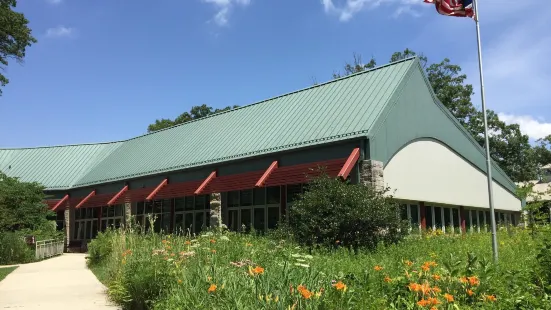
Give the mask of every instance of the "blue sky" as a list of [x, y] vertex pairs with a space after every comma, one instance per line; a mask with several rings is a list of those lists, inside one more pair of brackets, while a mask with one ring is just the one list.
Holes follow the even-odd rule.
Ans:
[[[479, 105], [478, 73], [474, 22], [468, 19], [445, 17], [437, 14], [432, 6], [417, 0], [166, 0], [159, 1], [64, 0], [19, 1], [17, 10], [25, 13], [38, 43], [29, 48], [24, 64], [11, 63], [5, 72], [10, 80], [0, 100], [0, 147], [25, 147], [102, 142], [130, 138], [145, 133], [148, 125], [158, 118], [173, 118], [195, 105], [205, 104], [217, 107], [248, 104], [325, 81], [357, 52], [367, 61], [373, 55], [380, 65], [386, 63], [393, 52], [408, 48], [425, 53], [433, 63], [447, 57], [463, 67], [476, 91], [474, 102]], [[548, 30], [551, 17], [551, 3], [533, 0], [515, 1], [482, 0], [480, 11], [488, 108], [500, 113], [503, 119], [520, 123], [523, 131], [535, 139], [551, 133], [551, 34]]]

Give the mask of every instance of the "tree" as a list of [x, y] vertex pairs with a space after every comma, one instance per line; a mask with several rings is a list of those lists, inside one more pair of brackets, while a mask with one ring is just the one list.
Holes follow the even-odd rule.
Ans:
[[[16, 12], [12, 9], [16, 7], [17, 1], [15, 0], [0, 0], [0, 68], [4, 70], [8, 65], [9, 59], [13, 59], [22, 64], [26, 51], [25, 49], [38, 41], [31, 35], [31, 30], [28, 26], [29, 22], [22, 13]], [[10, 81], [0, 72], [0, 85], [4, 86]], [[0, 87], [0, 95], [3, 93]]]
[[[472, 85], [466, 83], [467, 76], [461, 72], [461, 67], [454, 64], [447, 58], [438, 63], [433, 63], [429, 65], [427, 57], [422, 54], [418, 55], [410, 49], [406, 49], [402, 52], [396, 52], [391, 55], [390, 62], [396, 61], [417, 55], [429, 81], [438, 99], [452, 114], [472, 135], [481, 147], [485, 147], [483, 113], [473, 105], [471, 98], [474, 94]], [[490, 146], [490, 153], [492, 157], [507, 174], [516, 182], [532, 180], [536, 177], [537, 167], [536, 156], [543, 162], [549, 155], [551, 159], [551, 151], [546, 147], [551, 144], [551, 139], [541, 141], [542, 146], [536, 150], [531, 147], [528, 136], [522, 134], [517, 124], [505, 124], [493, 110], [487, 110]], [[354, 64], [345, 64], [345, 76], [354, 73], [363, 71], [376, 65], [373, 57], [368, 67], [357, 65], [361, 56], [354, 54]]]
[[0, 171], [0, 232], [5, 231], [10, 231], [33, 230], [41, 229], [47, 225], [54, 226], [48, 221], [48, 217], [54, 215], [43, 202], [45, 198], [44, 187], [37, 183], [20, 182], [17, 178], [9, 177]]
[[155, 121], [155, 123], [149, 125], [147, 130], [151, 133], [159, 130], [174, 126], [180, 124], [185, 123], [189, 121], [201, 118], [217, 113], [226, 111], [240, 107], [236, 105], [227, 107], [220, 109], [215, 109], [204, 104], [200, 106], [193, 106], [189, 112], [185, 112], [181, 114], [173, 120], [169, 119], [159, 119]]

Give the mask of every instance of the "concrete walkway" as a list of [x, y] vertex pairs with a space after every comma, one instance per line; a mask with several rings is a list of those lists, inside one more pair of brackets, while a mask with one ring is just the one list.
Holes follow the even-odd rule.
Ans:
[[85, 259], [85, 254], [64, 254], [64, 255], [35, 263], [21, 265], [13, 272], [0, 282], [0, 309], [40, 309], [47, 310], [76, 309], [80, 310], [97, 309], [119, 309], [107, 302], [106, 289], [86, 266]]

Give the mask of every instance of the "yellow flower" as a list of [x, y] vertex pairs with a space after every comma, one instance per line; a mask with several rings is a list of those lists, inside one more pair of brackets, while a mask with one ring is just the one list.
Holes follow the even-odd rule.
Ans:
[[208, 293], [212, 293], [216, 291], [217, 287], [217, 285], [215, 284], [211, 284], [209, 288], [208, 289]]
[[344, 291], [343, 292], [347, 290], [347, 286], [341, 281], [339, 281], [336, 283], [332, 285], [334, 286], [336, 290], [340, 291]]
[[445, 295], [444, 293], [444, 298], [446, 299], [448, 303], [450, 303], [454, 301], [454, 299], [453, 295], [451, 295], [447, 293]]
[[217, 252], [215, 251], [217, 250], [213, 249], [210, 251], [214, 254]]

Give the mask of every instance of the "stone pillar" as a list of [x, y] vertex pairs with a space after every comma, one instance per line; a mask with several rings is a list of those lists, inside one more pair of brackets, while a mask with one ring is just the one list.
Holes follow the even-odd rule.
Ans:
[[221, 194], [219, 193], [213, 193], [211, 194], [210, 195], [210, 227], [217, 228], [221, 228], [222, 224], [222, 219]]
[[125, 225], [126, 228], [130, 227], [131, 222], [132, 208], [132, 203], [128, 202], [127, 201], [124, 205]]
[[365, 185], [373, 186], [376, 190], [380, 191], [384, 190], [383, 165], [382, 161], [370, 160], [363, 160], [360, 164], [360, 182]]
[[71, 237], [71, 214], [68, 203], [64, 211], [64, 220], [65, 240], [65, 252], [67, 252], [67, 251]]

